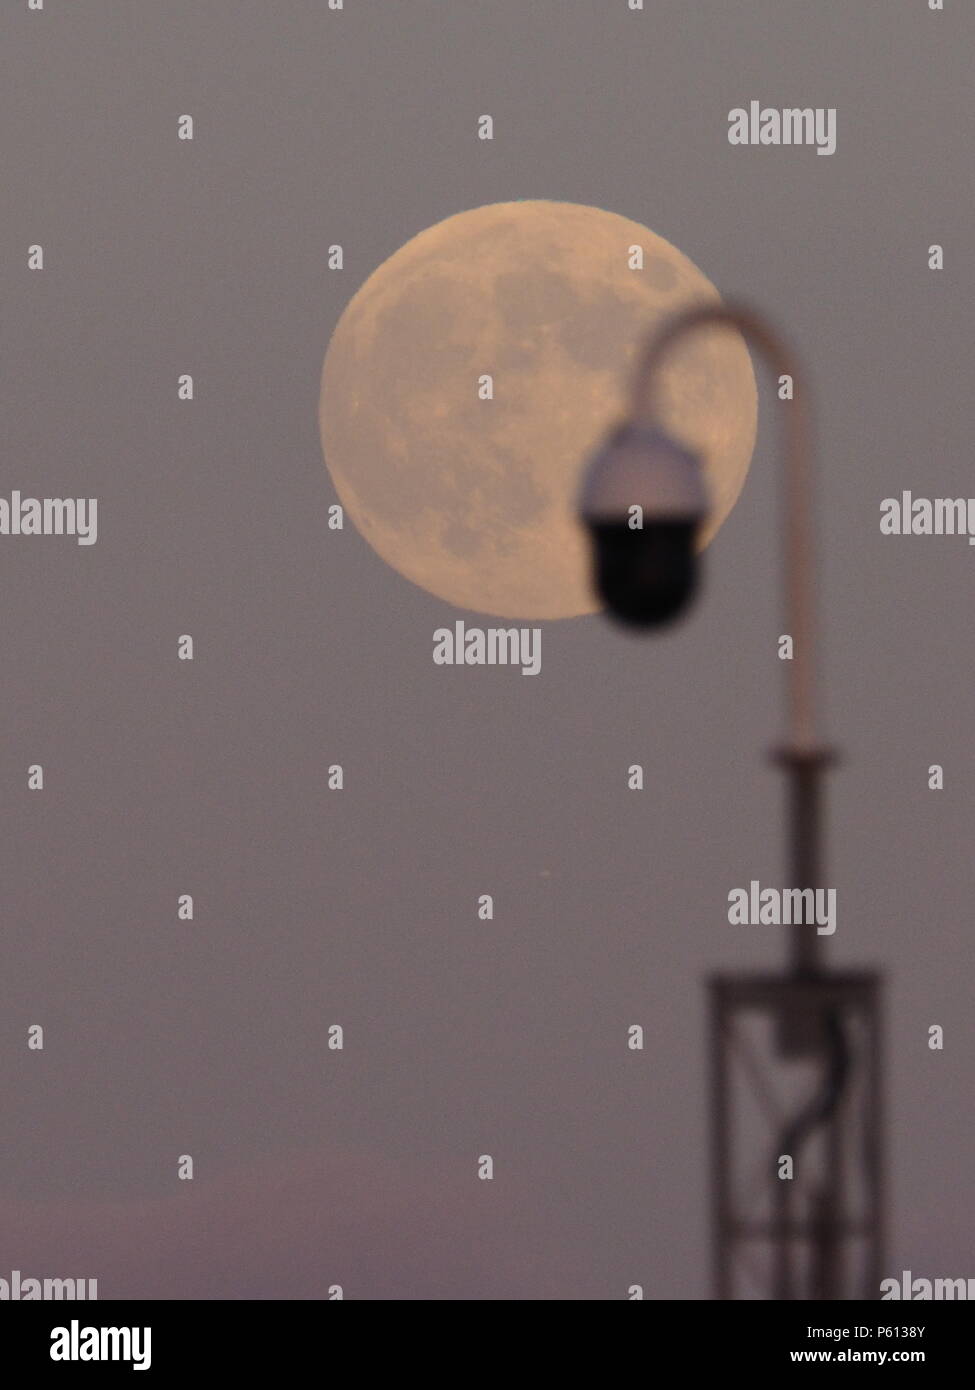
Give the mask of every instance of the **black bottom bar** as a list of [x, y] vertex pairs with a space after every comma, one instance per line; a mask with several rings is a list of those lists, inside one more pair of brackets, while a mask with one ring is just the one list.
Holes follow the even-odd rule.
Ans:
[[[975, 1322], [968, 1302], [897, 1301], [788, 1304], [644, 1301], [640, 1307], [601, 1306], [589, 1314], [574, 1313], [568, 1327], [555, 1306], [539, 1303], [454, 1307], [436, 1306], [426, 1315], [411, 1301], [370, 1306], [350, 1302], [179, 1302], [29, 1303], [0, 1305], [5, 1365], [17, 1367], [19, 1385], [60, 1383], [114, 1373], [176, 1384], [193, 1371], [219, 1371], [221, 1384], [270, 1372], [283, 1385], [282, 1373], [314, 1375], [317, 1382], [333, 1370], [348, 1379], [378, 1372], [447, 1371], [465, 1381], [474, 1367], [481, 1376], [494, 1360], [499, 1375], [529, 1369], [535, 1357], [544, 1357], [546, 1383], [562, 1367], [577, 1370], [580, 1350], [597, 1354], [593, 1367], [601, 1384], [613, 1379], [615, 1361], [644, 1370], [716, 1371], [727, 1377], [768, 1370], [781, 1374], [799, 1366], [868, 1365], [916, 1370], [965, 1368]], [[52, 1350], [72, 1359], [53, 1360]]]

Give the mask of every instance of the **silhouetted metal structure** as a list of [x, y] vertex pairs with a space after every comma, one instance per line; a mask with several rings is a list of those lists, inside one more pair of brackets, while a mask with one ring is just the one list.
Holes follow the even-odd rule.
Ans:
[[[832, 1299], [878, 1299], [883, 1235], [880, 1088], [879, 981], [875, 972], [824, 972], [806, 976], [743, 974], [716, 975], [710, 981], [712, 1098], [714, 1275], [717, 1298]], [[776, 1095], [776, 1078], [790, 1066], [809, 1074], [808, 1099]], [[738, 1133], [751, 1108], [765, 1124], [765, 1134], [747, 1153], [749, 1136]], [[792, 1180], [778, 1176], [783, 1155], [793, 1159]], [[751, 1088], [755, 1105], [750, 1106], [741, 1088]], [[756, 1034], [770, 1045], [761, 1053]]]
[[[878, 1299], [883, 1245], [883, 1212], [881, 980], [877, 972], [834, 972], [825, 968], [816, 924], [792, 925], [788, 966], [781, 974], [723, 973], [710, 979], [710, 1042], [712, 1105], [712, 1175], [715, 1293], [718, 1298]], [[835, 756], [816, 742], [814, 726], [814, 592], [809, 418], [803, 381], [790, 352], [760, 317], [742, 306], [706, 304], [673, 318], [647, 345], [634, 380], [631, 415], [640, 424], [653, 423], [653, 382], [662, 359], [679, 339], [700, 328], [722, 324], [738, 330], [765, 354], [778, 376], [792, 379], [795, 397], [784, 404], [787, 443], [783, 528], [787, 623], [794, 650], [789, 670], [789, 740], [776, 757], [788, 776], [791, 888], [824, 888], [821, 847], [823, 774]], [[793, 1177], [786, 1176], [785, 1157], [791, 1160]]]

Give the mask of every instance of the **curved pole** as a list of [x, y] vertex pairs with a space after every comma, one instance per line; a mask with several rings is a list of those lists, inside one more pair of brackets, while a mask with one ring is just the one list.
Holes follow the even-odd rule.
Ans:
[[708, 303], [690, 309], [667, 321], [659, 333], [648, 342], [639, 358], [631, 399], [631, 415], [636, 422], [645, 422], [653, 413], [653, 394], [661, 362], [678, 341], [698, 329], [722, 325], [735, 329], [760, 350], [778, 375], [788, 374], [800, 386], [785, 411], [786, 461], [787, 465], [783, 532], [788, 627], [794, 646], [789, 685], [789, 753], [801, 756], [814, 753], [814, 627], [810, 436], [810, 426], [804, 385], [790, 349], [758, 314], [741, 304]]

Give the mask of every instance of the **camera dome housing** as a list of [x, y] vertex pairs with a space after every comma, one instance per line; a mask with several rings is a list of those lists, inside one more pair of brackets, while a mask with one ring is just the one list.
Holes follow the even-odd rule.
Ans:
[[700, 525], [707, 512], [707, 498], [700, 459], [658, 428], [626, 422], [617, 428], [592, 459], [584, 477], [579, 510], [593, 542], [594, 586], [611, 614], [627, 626], [645, 628], [667, 624], [682, 614], [697, 591], [700, 563], [695, 546]]

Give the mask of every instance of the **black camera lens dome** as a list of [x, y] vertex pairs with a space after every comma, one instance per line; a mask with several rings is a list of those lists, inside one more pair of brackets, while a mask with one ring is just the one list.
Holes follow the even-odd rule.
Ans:
[[680, 617], [698, 588], [699, 559], [694, 551], [698, 522], [684, 517], [644, 522], [642, 529], [632, 529], [626, 521], [590, 521], [594, 550], [596, 588], [611, 614], [620, 622], [630, 627], [643, 628], [665, 625]]

